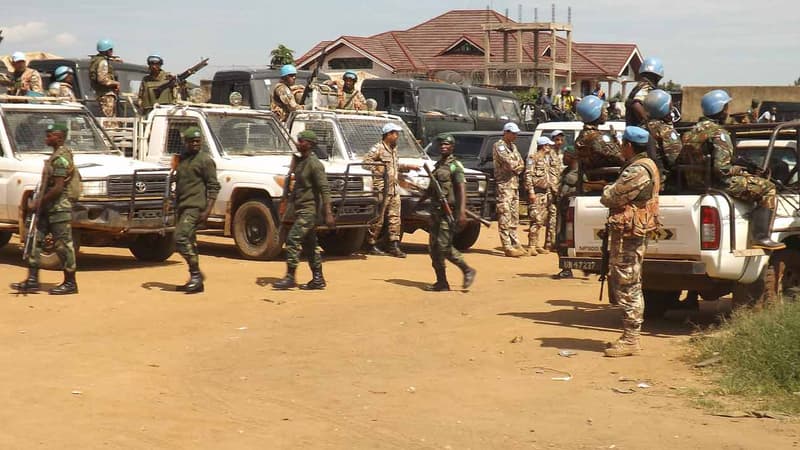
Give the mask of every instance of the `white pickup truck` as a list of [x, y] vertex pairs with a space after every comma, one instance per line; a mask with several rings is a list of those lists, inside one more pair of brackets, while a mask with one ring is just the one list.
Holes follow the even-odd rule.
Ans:
[[[0, 246], [7, 244], [14, 232], [22, 237], [26, 234], [25, 219], [29, 215], [28, 204], [41, 177], [44, 162], [53, 151], [45, 145], [46, 126], [56, 121], [66, 123], [69, 128], [66, 145], [73, 150], [75, 164], [82, 178], [82, 195], [73, 208], [73, 236], [76, 246], [127, 246], [137, 259], [145, 261], [163, 261], [173, 253], [171, 218], [167, 212], [165, 198], [169, 172], [156, 164], [142, 162], [123, 157], [121, 152], [112, 146], [111, 142], [85, 107], [76, 103], [64, 103], [59, 100], [33, 99], [26, 97], [5, 97], [0, 100]], [[58, 267], [59, 261], [54, 253], [45, 251], [41, 265], [46, 268]]]
[[[173, 156], [183, 150], [182, 131], [191, 126], [198, 126], [204, 134], [203, 151], [208, 152], [216, 163], [221, 189], [206, 226], [210, 229], [220, 229], [225, 237], [232, 237], [242, 257], [253, 259], [274, 259], [281, 251], [285, 238], [279, 225], [278, 211], [292, 154], [296, 149], [284, 127], [275, 119], [271, 112], [252, 110], [248, 108], [206, 104], [182, 103], [178, 105], [163, 105], [155, 107], [147, 116], [127, 119], [101, 119], [115, 139], [132, 144], [131, 152], [136, 159], [168, 166]], [[331, 189], [333, 211], [336, 219], [336, 230], [328, 230], [323, 226], [319, 228], [320, 244], [327, 253], [348, 255], [360, 248], [364, 239], [367, 224], [378, 215], [378, 196], [372, 190], [372, 175], [355, 163], [323, 160]]]
[[[800, 228], [797, 162], [797, 145], [800, 122], [778, 125], [770, 139], [750, 139], [746, 127], [732, 130], [736, 151], [770, 172], [773, 179], [779, 181], [778, 211], [772, 229], [771, 239], [787, 243], [787, 249], [770, 253], [759, 249], [748, 249], [749, 215], [752, 205], [741, 202], [712, 187], [703, 192], [672, 194], [661, 194], [660, 199], [660, 219], [662, 226], [648, 242], [643, 269], [643, 288], [646, 305], [645, 312], [648, 317], [658, 317], [686, 291], [698, 292], [704, 300], [714, 300], [732, 292], [734, 304], [748, 304], [769, 299], [792, 288], [800, 287]], [[604, 227], [608, 211], [599, 201], [599, 193], [578, 193], [572, 200], [566, 218], [565, 236], [566, 256], [560, 257], [560, 267], [598, 273], [601, 265], [600, 232]]]

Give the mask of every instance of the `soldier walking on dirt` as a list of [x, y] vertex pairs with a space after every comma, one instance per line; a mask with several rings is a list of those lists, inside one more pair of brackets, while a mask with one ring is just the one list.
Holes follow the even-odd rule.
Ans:
[[99, 104], [102, 115], [106, 117], [116, 117], [116, 111], [117, 97], [120, 90], [120, 84], [116, 78], [113, 66], [110, 62], [114, 59], [113, 52], [114, 43], [109, 39], [102, 39], [97, 42], [96, 48], [98, 53], [91, 58], [89, 65], [89, 74], [91, 86], [95, 93], [96, 99]]
[[162, 69], [163, 63], [163, 58], [157, 54], [153, 54], [147, 57], [147, 62], [149, 73], [142, 80], [139, 91], [138, 96], [140, 106], [145, 114], [149, 113], [155, 104], [173, 104], [179, 97], [177, 84], [171, 88], [164, 89], [159, 96], [156, 96], [156, 89], [167, 84], [174, 76], [168, 72]]
[[445, 134], [438, 137], [441, 154], [440, 160], [436, 162], [432, 174], [441, 188], [442, 194], [447, 199], [455, 223], [451, 223], [440, 201], [436, 201], [437, 193], [433, 185], [429, 185], [428, 189], [420, 199], [420, 203], [426, 198], [432, 198], [431, 207], [431, 229], [429, 235], [429, 250], [437, 281], [426, 289], [430, 291], [449, 291], [450, 287], [446, 277], [445, 258], [456, 265], [463, 273], [463, 289], [469, 288], [473, 282], [477, 271], [467, 265], [462, 255], [453, 245], [453, 236], [457, 229], [463, 228], [466, 223], [466, 206], [465, 179], [463, 166], [453, 155], [455, 148], [455, 140], [451, 134]]
[[38, 219], [34, 245], [27, 261], [29, 268], [27, 280], [17, 283], [12, 283], [11, 288], [24, 293], [36, 292], [40, 289], [39, 272], [42, 248], [49, 233], [52, 237], [53, 247], [63, 266], [64, 282], [48, 292], [52, 295], [78, 294], [78, 288], [75, 277], [76, 273], [76, 260], [71, 228], [72, 212], [72, 204], [80, 195], [80, 177], [74, 165], [72, 151], [64, 145], [69, 130], [65, 123], [57, 122], [47, 125], [45, 144], [53, 148], [53, 152], [45, 163], [40, 188], [43, 192], [32, 206], [32, 210], [37, 213]]
[[493, 151], [494, 174], [496, 182], [498, 225], [500, 238], [505, 256], [512, 257], [524, 256], [526, 252], [522, 250], [517, 234], [517, 229], [519, 222], [519, 175], [525, 170], [525, 165], [515, 143], [517, 136], [520, 130], [516, 123], [510, 122], [503, 126], [503, 137], [494, 144]]
[[192, 294], [204, 291], [204, 277], [199, 268], [199, 258], [196, 237], [196, 230], [207, 222], [220, 188], [217, 178], [216, 165], [207, 152], [202, 151], [203, 141], [201, 129], [193, 125], [183, 131], [184, 151], [173, 159], [173, 169], [175, 170], [176, 186], [175, 190], [177, 219], [175, 230], [175, 243], [178, 251], [188, 264], [190, 278], [186, 284], [176, 287], [176, 291]]
[[271, 99], [271, 111], [275, 114], [276, 118], [282, 122], [286, 122], [291, 112], [303, 109], [303, 105], [298, 104], [293, 91], [297, 76], [297, 70], [295, 66], [287, 63], [280, 68], [280, 80], [275, 87]]
[[286, 240], [287, 270], [285, 277], [272, 285], [274, 289], [284, 290], [296, 287], [296, 270], [299, 264], [301, 248], [308, 257], [308, 263], [312, 273], [312, 280], [298, 287], [305, 290], [322, 290], [327, 286], [323, 276], [321, 255], [317, 243], [316, 225], [323, 219], [325, 224], [332, 230], [335, 226], [330, 197], [330, 189], [324, 167], [312, 150], [317, 143], [317, 136], [313, 131], [305, 130], [297, 135], [300, 157], [293, 156], [294, 184], [289, 199], [288, 209], [282, 220], [293, 220], [292, 225]]
[[[528, 193], [528, 212], [530, 223], [528, 238], [529, 255], [545, 254], [549, 252], [546, 248], [551, 248], [551, 242], [554, 238], [555, 227], [550, 225], [555, 218], [555, 196], [557, 192], [561, 165], [558, 157], [553, 150], [554, 143], [550, 138], [542, 136], [537, 141], [537, 151], [529, 158], [530, 162], [525, 173], [525, 187]], [[546, 230], [544, 248], [539, 243], [539, 233], [542, 228]]]
[[646, 248], [647, 235], [658, 228], [660, 177], [657, 166], [647, 155], [647, 145], [650, 138], [649, 133], [642, 128], [628, 126], [624, 133], [622, 151], [627, 163], [619, 177], [613, 184], [605, 187], [600, 202], [609, 209], [608, 223], [610, 260], [609, 265], [609, 289], [610, 302], [623, 308], [623, 335], [605, 350], [605, 356], [616, 357], [636, 355], [641, 351], [639, 337], [644, 314], [644, 301], [641, 286], [641, 269]]

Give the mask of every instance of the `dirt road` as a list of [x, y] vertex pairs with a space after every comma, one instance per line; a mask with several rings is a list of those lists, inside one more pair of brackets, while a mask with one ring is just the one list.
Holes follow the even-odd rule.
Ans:
[[[362, 256], [326, 261], [327, 292], [275, 292], [265, 286], [283, 275], [283, 263], [239, 260], [230, 241], [214, 237], [203, 237], [201, 266], [208, 278], [206, 293], [194, 297], [163, 290], [186, 280], [186, 267], [177, 255], [161, 266], [136, 263], [126, 250], [87, 248], [79, 256], [79, 296], [15, 295], [5, 287], [24, 276], [17, 244], [0, 250], [0, 284], [7, 293], [0, 305], [0, 389], [4, 394], [0, 420], [0, 448], [251, 449], [280, 448], [392, 448], [726, 449], [799, 448], [800, 425], [772, 420], [719, 418], [691, 407], [684, 388], [704, 389], [680, 358], [691, 327], [677, 320], [646, 324], [643, 356], [615, 360], [601, 357], [604, 342], [617, 336], [618, 313], [597, 300], [597, 280], [551, 281], [557, 257], [550, 255], [515, 260], [497, 256], [497, 230], [486, 231], [466, 259], [480, 271], [471, 292], [427, 293], [420, 289], [433, 277], [421, 232], [407, 237], [408, 260]], [[42, 276], [47, 285], [60, 281], [60, 273], [47, 272]], [[460, 275], [449, 265], [452, 284], [460, 284]], [[577, 352], [572, 358], [557, 355], [563, 348]], [[303, 282], [310, 275], [304, 265], [298, 274]], [[615, 393], [612, 388], [637, 390], [629, 394]], [[653, 387], [635, 388], [641, 380]]]

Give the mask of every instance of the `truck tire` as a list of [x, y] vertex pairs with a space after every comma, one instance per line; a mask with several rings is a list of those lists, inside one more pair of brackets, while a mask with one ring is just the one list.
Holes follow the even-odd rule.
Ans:
[[643, 296], [645, 305], [644, 314], [644, 318], [650, 320], [663, 318], [669, 307], [677, 302], [680, 296], [682, 291], [667, 291], [643, 290]]
[[278, 256], [282, 248], [282, 242], [279, 237], [274, 215], [268, 205], [262, 200], [251, 200], [242, 204], [235, 212], [232, 225], [234, 240], [238, 250], [243, 257], [249, 259], [265, 260], [272, 259]]
[[[62, 270], [62, 263], [56, 252], [42, 251], [39, 262], [41, 269], [48, 270]], [[79, 230], [72, 229], [73, 246], [77, 258], [81, 244], [81, 235]], [[24, 247], [24, 241], [22, 243]]]
[[137, 260], [147, 262], [162, 262], [168, 259], [174, 253], [175, 249], [174, 235], [170, 233], [163, 236], [157, 234], [147, 235], [141, 235], [137, 237], [135, 241], [130, 244], [129, 249]]
[[326, 254], [338, 256], [348, 256], [359, 250], [362, 246], [367, 233], [367, 228], [348, 228], [346, 229], [339, 229], [332, 231], [325, 231], [320, 233], [319, 237], [319, 244], [324, 250]]
[[476, 243], [479, 237], [481, 229], [481, 224], [477, 222], [469, 222], [464, 229], [459, 231], [453, 238], [453, 246], [460, 251], [466, 251]]
[[8, 232], [2, 231], [4, 232], [0, 232], [0, 248], [5, 247], [3, 246], [7, 245], [11, 238], [13, 233], [12, 232]]

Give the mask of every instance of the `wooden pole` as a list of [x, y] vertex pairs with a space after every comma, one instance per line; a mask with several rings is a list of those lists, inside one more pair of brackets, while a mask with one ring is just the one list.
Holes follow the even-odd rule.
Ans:
[[517, 69], [517, 85], [522, 87], [523, 83], [522, 78], [522, 73], [523, 53], [523, 34], [521, 29], [517, 33], [517, 41], [518, 62], [520, 65]]

